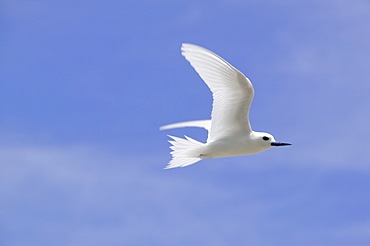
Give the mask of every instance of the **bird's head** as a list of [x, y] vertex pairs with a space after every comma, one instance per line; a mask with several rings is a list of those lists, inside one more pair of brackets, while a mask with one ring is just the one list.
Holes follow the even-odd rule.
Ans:
[[264, 146], [266, 149], [275, 146], [283, 146], [290, 145], [292, 144], [286, 143], [277, 142], [273, 136], [271, 134], [263, 132], [254, 132], [255, 137], [255, 141], [259, 143], [259, 145]]

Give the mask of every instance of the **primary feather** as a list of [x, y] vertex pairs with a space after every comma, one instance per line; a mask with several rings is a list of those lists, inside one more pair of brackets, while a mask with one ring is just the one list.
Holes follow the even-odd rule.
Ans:
[[251, 128], [248, 117], [250, 107], [254, 94], [254, 90], [252, 85], [248, 78], [218, 55], [206, 49], [196, 45], [190, 44], [183, 44], [181, 49], [183, 55], [190, 63], [211, 90], [213, 94], [212, 122], [207, 141], [208, 142], [214, 141], [230, 135], [237, 135], [241, 133], [250, 132]]
[[211, 126], [211, 120], [199, 120], [195, 121], [189, 121], [176, 123], [170, 124], [160, 127], [160, 130], [165, 130], [177, 128], [188, 127], [199, 127], [204, 128], [209, 131]]

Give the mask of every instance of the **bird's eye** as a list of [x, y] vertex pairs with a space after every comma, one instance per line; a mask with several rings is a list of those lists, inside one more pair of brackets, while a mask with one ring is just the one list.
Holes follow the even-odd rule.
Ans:
[[262, 139], [266, 141], [267, 141], [271, 138], [265, 136], [262, 138]]

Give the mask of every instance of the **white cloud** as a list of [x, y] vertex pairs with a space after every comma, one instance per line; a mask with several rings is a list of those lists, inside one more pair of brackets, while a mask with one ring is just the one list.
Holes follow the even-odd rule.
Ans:
[[[285, 29], [276, 30], [277, 40], [270, 40], [285, 45], [287, 53], [268, 63], [275, 64], [277, 73], [293, 74], [295, 78], [306, 78], [311, 84], [290, 80], [291, 94], [281, 92], [281, 97], [288, 97], [294, 107], [284, 110], [286, 128], [280, 128], [280, 140], [294, 143], [290, 148], [275, 149], [253, 156], [208, 160], [187, 168], [172, 170], [162, 170], [170, 156], [167, 151], [160, 154], [154, 154], [149, 149], [144, 156], [135, 156], [131, 153], [110, 151], [108, 146], [75, 145], [60, 145], [57, 133], [49, 145], [36, 143], [39, 136], [25, 140], [11, 139], [1, 130], [0, 159], [0, 227], [4, 230], [2, 241], [6, 245], [196, 245], [321, 245], [338, 245], [346, 239], [360, 238], [365, 239], [368, 225], [362, 221], [368, 219], [367, 205], [360, 202], [365, 193], [355, 195], [354, 191], [366, 192], [366, 182], [360, 182], [368, 171], [367, 131], [368, 121], [365, 92], [369, 85], [363, 78], [367, 76], [368, 60], [364, 59], [369, 47], [365, 22], [368, 5], [341, 1], [336, 5], [345, 4], [341, 8], [329, 10], [331, 24], [340, 28], [330, 40], [305, 40], [299, 31], [304, 25], [298, 22], [297, 29], [292, 28], [295, 23]], [[264, 38], [251, 41], [247, 39], [251, 33], [234, 32], [228, 23], [216, 30], [209, 20], [219, 20], [218, 25], [225, 20], [218, 19], [220, 12], [209, 12], [200, 19], [201, 8], [193, 12], [179, 13], [178, 18], [191, 24], [205, 18], [206, 23], [198, 27], [204, 37], [224, 43], [221, 37], [228, 33], [236, 33], [235, 43], [245, 47]], [[77, 30], [85, 30], [85, 24], [76, 27], [75, 22], [81, 18], [79, 12], [87, 9], [75, 8], [67, 3], [65, 12], [56, 7], [46, 12], [41, 7], [31, 9], [27, 18], [37, 16], [38, 11], [48, 14], [55, 12], [63, 31], [73, 27]], [[158, 44], [163, 42], [163, 36], [148, 38], [147, 23], [131, 27], [141, 32], [129, 35], [135, 45], [138, 38], [142, 52], [151, 57], [143, 47], [147, 45], [159, 51]], [[11, 20], [22, 17], [28, 5], [22, 5], [6, 13]], [[193, 38], [183, 22], [178, 28], [182, 34], [174, 33], [177, 27], [168, 32], [166, 38], [173, 39], [178, 35], [188, 35]], [[131, 91], [135, 98], [135, 107], [144, 107], [136, 103], [148, 96], [139, 85], [139, 90]], [[248, 27], [243, 16], [230, 22], [247, 30], [255, 30]], [[321, 85], [322, 80], [312, 80], [312, 74], [334, 78]], [[132, 134], [131, 139], [157, 142], [147, 136]], [[268, 100], [270, 111], [277, 111], [279, 100]], [[344, 40], [350, 49], [345, 51], [333, 41], [337, 39]], [[362, 219], [351, 218], [346, 220], [341, 217], [351, 217], [353, 211], [362, 211]], [[347, 80], [335, 80], [342, 77], [351, 77], [351, 85], [361, 85], [354, 91]], [[305, 95], [313, 95], [317, 101], [313, 105], [307, 103]], [[88, 19], [100, 13], [94, 8], [87, 11]], [[352, 58], [353, 64], [346, 60], [351, 51], [357, 52]], [[37, 27], [45, 25], [55, 30], [53, 23], [38, 23]], [[341, 70], [351, 63], [351, 75]], [[163, 112], [153, 110], [155, 117], [165, 117]], [[24, 132], [14, 138], [22, 138], [29, 133], [26, 126]], [[258, 17], [265, 17], [263, 9], [259, 9]], [[341, 100], [351, 93], [350, 102]], [[139, 110], [130, 104], [127, 108], [131, 111]], [[15, 44], [13, 49], [6, 49], [22, 52]], [[343, 228], [348, 234], [338, 232], [338, 228]], [[116, 46], [127, 46], [126, 40]], [[48, 130], [53, 130], [65, 127], [61, 125]], [[66, 117], [81, 117], [66, 113]], [[210, 5], [200, 3], [206, 10]], [[109, 34], [106, 29], [98, 35]], [[260, 27], [270, 29], [263, 22]], [[83, 81], [90, 76], [81, 75]], [[334, 98], [339, 100], [323, 104]], [[258, 92], [258, 97], [263, 98], [263, 93]], [[133, 22], [141, 22], [141, 16]], [[214, 36], [212, 29], [220, 33]], [[341, 113], [345, 113], [343, 117], [335, 117]], [[315, 125], [315, 119], [323, 124]], [[73, 18], [66, 13], [74, 12]], [[112, 21], [121, 27], [121, 22]], [[24, 104], [20, 97], [15, 99]], [[103, 126], [96, 124], [94, 129]], [[9, 7], [14, 3], [7, 1]], [[331, 213], [334, 218], [326, 215]]]
[[[166, 161], [167, 155], [139, 157], [109, 152], [107, 149], [88, 146], [51, 146], [33, 145], [13, 147], [2, 145], [0, 153], [1, 168], [0, 172], [2, 204], [1, 222], [7, 233], [11, 233], [15, 237], [6, 239], [13, 243], [25, 244], [22, 238], [32, 233], [34, 242], [44, 241], [54, 245], [101, 245], [103, 241], [108, 245], [122, 244], [133, 245], [145, 245], [149, 242], [173, 245], [203, 245], [209, 243], [213, 245], [237, 244], [241, 240], [251, 244], [270, 245], [271, 240], [287, 230], [300, 234], [306, 228], [299, 225], [299, 221], [305, 218], [304, 214], [296, 217], [297, 210], [306, 210], [306, 203], [320, 187], [317, 179], [309, 182], [297, 190], [291, 186], [298, 182], [299, 176], [294, 175], [287, 179], [283, 175], [276, 173], [278, 162], [271, 162], [272, 155], [238, 158], [225, 158], [206, 162], [191, 167], [173, 170], [163, 170], [159, 163]], [[300, 172], [301, 167], [297, 165], [290, 172]], [[281, 218], [278, 213], [285, 213], [287, 217]], [[314, 231], [312, 235], [321, 237], [319, 233]], [[271, 237], [265, 238], [266, 230]], [[255, 166], [248, 169], [242, 165]], [[257, 165], [264, 166], [258, 170]], [[324, 230], [331, 231], [330, 226]], [[301, 171], [307, 174], [307, 169]], [[261, 180], [254, 177], [261, 176]], [[318, 169], [312, 169], [313, 173]]]

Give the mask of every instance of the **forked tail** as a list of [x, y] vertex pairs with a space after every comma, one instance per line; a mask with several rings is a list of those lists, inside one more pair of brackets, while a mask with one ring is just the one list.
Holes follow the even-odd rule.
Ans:
[[205, 144], [186, 136], [185, 135], [185, 139], [180, 138], [168, 135], [169, 137], [173, 139], [173, 141], [168, 141], [173, 145], [170, 147], [173, 151], [169, 152], [172, 154], [172, 159], [169, 163], [164, 169], [168, 169], [178, 167], [184, 167], [195, 163], [201, 160], [200, 156], [202, 151]]

